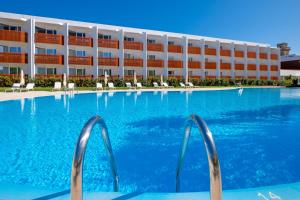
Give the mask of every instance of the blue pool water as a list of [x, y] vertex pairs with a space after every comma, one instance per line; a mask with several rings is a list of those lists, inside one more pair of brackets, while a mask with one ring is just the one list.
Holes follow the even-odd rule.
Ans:
[[[300, 89], [245, 89], [240, 97], [237, 90], [195, 92], [147, 92], [82, 94], [73, 96], [43, 97], [32, 99], [0, 102], [0, 185], [11, 184], [32, 186], [41, 189], [65, 190], [70, 188], [71, 163], [75, 145], [81, 129], [84, 124], [91, 116], [98, 114], [104, 117], [108, 127], [120, 177], [120, 192], [142, 191], [153, 192], [175, 192], [175, 173], [177, 158], [183, 136], [184, 121], [189, 114], [196, 113], [202, 116], [206, 121], [214, 136], [219, 155], [224, 189], [232, 189], [256, 187], [296, 182], [300, 181]], [[88, 145], [84, 167], [84, 190], [91, 191], [112, 191], [112, 181], [109, 169], [98, 128], [95, 128]], [[209, 183], [208, 166], [203, 144], [198, 132], [194, 130], [191, 137], [182, 175], [181, 187], [182, 191], [204, 191], [209, 190]]]

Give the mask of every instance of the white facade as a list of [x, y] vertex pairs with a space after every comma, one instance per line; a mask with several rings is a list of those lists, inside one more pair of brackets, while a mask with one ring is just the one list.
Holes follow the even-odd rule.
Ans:
[[[65, 72], [68, 76], [89, 77], [97, 78], [103, 76], [105, 72], [112, 77], [123, 78], [133, 77], [134, 72], [140, 78], [146, 79], [153, 76], [172, 77], [185, 80], [192, 78], [220, 78], [233, 79], [248, 78], [270, 80], [277, 80], [280, 76], [280, 50], [267, 44], [256, 43], [199, 36], [131, 28], [73, 21], [0, 12], [0, 24], [4, 30], [0, 30], [0, 46], [8, 51], [4, 54], [0, 52], [0, 71], [9, 73], [23, 69], [28, 76], [33, 77], [40, 75], [46, 76], [61, 75]], [[14, 48], [21, 48], [16, 52], [25, 54], [26, 62], [15, 55]], [[26, 37], [26, 41], [20, 38], [21, 31]]]

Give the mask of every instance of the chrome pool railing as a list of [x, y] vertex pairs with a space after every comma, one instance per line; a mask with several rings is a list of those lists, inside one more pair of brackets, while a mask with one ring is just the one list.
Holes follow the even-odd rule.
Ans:
[[100, 116], [95, 116], [89, 119], [83, 128], [77, 142], [73, 158], [72, 166], [71, 181], [71, 200], [82, 200], [82, 168], [83, 166], [86, 147], [92, 130], [95, 125], [99, 124], [101, 129], [101, 133], [104, 144], [110, 164], [112, 176], [113, 176], [113, 181], [114, 191], [117, 192], [118, 190], [118, 176], [114, 157], [109, 137], [107, 128], [105, 123]]
[[200, 116], [196, 115], [191, 115], [188, 120], [185, 129], [184, 137], [179, 155], [177, 167], [176, 172], [176, 192], [180, 192], [180, 176], [185, 155], [193, 123], [197, 126], [201, 134], [204, 141], [205, 146], [209, 165], [210, 177], [210, 200], [222, 200], [222, 185], [221, 176], [220, 165], [216, 148], [212, 134], [204, 120]]

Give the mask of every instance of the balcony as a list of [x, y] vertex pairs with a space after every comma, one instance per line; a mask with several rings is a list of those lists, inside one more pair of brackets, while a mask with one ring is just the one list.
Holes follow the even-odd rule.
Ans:
[[248, 76], [247, 78], [252, 80], [256, 80], [257, 79], [256, 76]]
[[168, 68], [182, 68], [183, 64], [182, 66], [182, 61], [178, 60], [169, 60], [168, 63]]
[[230, 57], [231, 55], [231, 50], [223, 49], [220, 50], [220, 55], [226, 57]]
[[248, 64], [247, 69], [248, 70], [256, 70], [256, 64]]
[[63, 55], [52, 55], [42, 54], [38, 54], [36, 55], [35, 56], [35, 63], [38, 64], [55, 64], [62, 65], [64, 64], [63, 59]]
[[124, 49], [138, 50], [142, 51], [143, 49], [143, 44], [142, 42], [138, 42], [124, 41]]
[[199, 61], [188, 61], [188, 68], [191, 69], [200, 69], [201, 67], [201, 62]]
[[278, 66], [276, 65], [271, 65], [271, 69], [269, 70], [274, 71], [278, 71]]
[[274, 60], [278, 60], [278, 55], [276, 54], [271, 54], [271, 59]]
[[91, 56], [84, 57], [74, 56], [69, 56], [69, 64], [80, 65], [93, 65], [93, 57]]
[[147, 66], [149, 67], [153, 67], [162, 68], [164, 67], [164, 61], [162, 60], [149, 60], [148, 58], [147, 62]]
[[5, 52], [1, 52], [0, 55], [0, 63], [15, 63], [26, 64], [27, 62], [27, 54], [25, 53], [15, 53]]
[[56, 44], [63, 45], [64, 43], [64, 36], [62, 35], [49, 34], [43, 33], [35, 33], [35, 42], [37, 43], [41, 43]]
[[216, 76], [210, 75], [205, 76], [206, 79], [216, 79]]
[[89, 80], [93, 79], [93, 75], [69, 75], [70, 80], [71, 79], [78, 80]]
[[216, 56], [216, 49], [214, 48], [205, 48], [205, 54], [208, 55]]
[[36, 73], [35, 78], [52, 78], [59, 79], [63, 79], [63, 74], [37, 74]]
[[83, 37], [69, 36], [69, 45], [73, 45], [84, 46], [93, 47], [93, 39], [88, 37]]
[[238, 57], [243, 58], [244, 56], [244, 52], [243, 51], [239, 51], [237, 50], [233, 53], [235, 53], [235, 57]]
[[235, 70], [244, 70], [244, 64], [237, 64], [236, 62], [235, 66]]
[[267, 59], [268, 55], [267, 57], [267, 53], [260, 53], [259, 56], [260, 59]]
[[231, 64], [229, 63], [221, 63], [220, 66], [221, 69], [226, 70], [231, 70]]
[[216, 62], [205, 62], [205, 69], [216, 69]]
[[177, 53], [182, 53], [182, 46], [178, 45], [168, 45], [168, 52]]
[[184, 78], [182, 76], [178, 75], [169, 75], [168, 78], [171, 79], [181, 80]]
[[147, 50], [150, 51], [156, 51], [163, 52], [164, 51], [163, 46], [163, 44], [149, 43], [147, 45]]
[[117, 58], [98, 58], [98, 65], [105, 66], [119, 66], [119, 59]]
[[271, 80], [279, 80], [279, 77], [275, 76], [271, 76]]
[[260, 80], [268, 80], [268, 77], [266, 76], [260, 76]]
[[247, 57], [250, 58], [254, 58], [255, 60], [256, 56], [256, 52], [249, 52], [251, 51], [247, 52]]
[[[134, 79], [134, 75], [124, 75], [124, 80], [133, 80]], [[136, 75], [136, 79], [139, 80], [143, 79], [143, 75]]]
[[16, 31], [8, 30], [0, 30], [0, 40], [11, 41], [23, 42], [27, 42], [27, 33], [25, 32]]
[[260, 71], [268, 71], [268, 66], [266, 65], [260, 65]]
[[143, 65], [143, 59], [126, 59], [125, 57], [124, 62], [124, 66], [140, 67], [144, 66]]
[[188, 49], [188, 53], [191, 54], [201, 54], [201, 48], [199, 47], [195, 47], [189, 46]]
[[118, 49], [119, 47], [119, 42], [118, 40], [106, 39], [98, 39], [98, 46], [100, 47], [107, 48], [111, 48]]

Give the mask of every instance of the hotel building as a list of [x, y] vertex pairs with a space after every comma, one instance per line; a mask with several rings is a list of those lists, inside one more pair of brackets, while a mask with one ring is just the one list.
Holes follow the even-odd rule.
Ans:
[[134, 73], [140, 78], [146, 79], [155, 76], [174, 77], [180, 79], [196, 78], [201, 79], [212, 79], [216, 78], [235, 79], [244, 78], [266, 80], [278, 80], [280, 76], [280, 50], [267, 44], [256, 43], [215, 38], [183, 34], [132, 28], [74, 21], [0, 12], [0, 75], [18, 75], [22, 69], [26, 75], [32, 78], [41, 76], [46, 77], [60, 76], [65, 73], [69, 77], [97, 78], [102, 76], [106, 73], [113, 78], [131, 78]]

